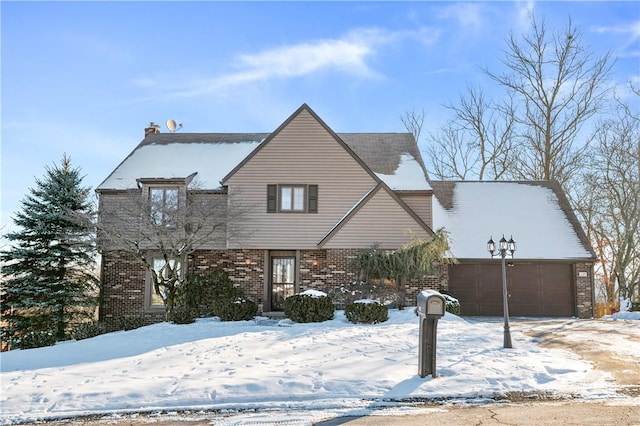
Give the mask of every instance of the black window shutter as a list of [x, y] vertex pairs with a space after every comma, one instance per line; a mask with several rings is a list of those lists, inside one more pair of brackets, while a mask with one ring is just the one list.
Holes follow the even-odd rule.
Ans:
[[269, 184], [268, 186], [267, 184], [267, 213], [273, 213], [277, 212], [277, 185], [273, 184]]
[[311, 213], [317, 213], [318, 211], [318, 185], [309, 185], [308, 188], [308, 212]]

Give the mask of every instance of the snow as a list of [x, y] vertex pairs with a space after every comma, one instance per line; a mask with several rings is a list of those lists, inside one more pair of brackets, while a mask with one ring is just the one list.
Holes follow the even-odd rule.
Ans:
[[203, 189], [215, 189], [220, 187], [220, 181], [238, 164], [259, 145], [261, 141], [247, 141], [235, 143], [177, 143], [144, 145], [137, 149], [119, 165], [109, 177], [100, 185], [97, 189], [125, 189], [137, 187], [137, 179], [185, 178], [196, 172], [198, 181]]
[[308, 289], [299, 294], [301, 295], [305, 295], [309, 296], [313, 298], [327, 297], [327, 294], [321, 291], [316, 290], [312, 289]]
[[406, 153], [401, 155], [399, 166], [392, 174], [375, 173], [379, 178], [393, 190], [430, 190], [431, 187], [426, 179], [425, 174], [419, 163], [411, 154]]
[[[629, 311], [625, 312], [619, 312], [612, 315], [603, 316], [602, 318], [604, 319], [623, 320], [640, 320], [640, 313], [639, 311], [627, 312]], [[638, 352], [639, 354], [640, 352], [640, 347]]]
[[503, 235], [508, 239], [512, 236], [517, 243], [516, 258], [523, 259], [584, 259], [592, 257], [577, 236], [571, 224], [560, 207], [556, 194], [549, 188], [531, 184], [510, 182], [459, 182], [455, 184], [452, 210], [445, 209], [434, 196], [433, 201], [433, 213], [434, 229], [445, 228], [450, 234], [452, 252], [458, 259], [487, 259], [489, 255], [487, 251], [487, 241], [492, 237], [497, 242]]
[[[63, 342], [51, 347], [1, 353], [0, 377], [2, 385], [0, 424], [91, 414], [191, 410], [260, 410], [260, 419], [275, 422], [276, 411], [311, 410], [317, 420], [324, 410], [353, 413], [387, 405], [395, 406], [398, 413], [406, 413], [396, 401], [414, 398], [473, 398], [479, 400], [512, 391], [548, 392], [561, 395], [569, 394], [586, 399], [626, 399], [616, 393], [616, 386], [610, 375], [594, 370], [590, 363], [569, 351], [542, 348], [520, 331], [529, 324], [512, 320], [513, 349], [502, 349], [502, 325], [497, 319], [468, 321], [448, 313], [439, 321], [436, 377], [419, 378], [417, 363], [419, 322], [412, 308], [401, 311], [391, 310], [388, 321], [373, 325], [348, 323], [342, 310], [336, 312], [335, 319], [321, 323], [299, 324], [286, 320], [276, 321], [260, 318], [253, 321], [221, 322], [214, 319], [203, 319], [188, 325], [161, 323], [134, 330], [115, 332], [84, 340]], [[603, 330], [627, 326], [640, 337], [638, 328], [613, 316], [601, 322]], [[627, 343], [617, 342], [637, 358], [640, 351]]]

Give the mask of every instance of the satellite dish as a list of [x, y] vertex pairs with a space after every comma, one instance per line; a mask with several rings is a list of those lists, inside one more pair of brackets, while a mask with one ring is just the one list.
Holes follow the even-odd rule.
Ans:
[[183, 128], [182, 123], [176, 124], [176, 121], [172, 119], [168, 119], [166, 122], [166, 126], [171, 133], [175, 132], [178, 129]]

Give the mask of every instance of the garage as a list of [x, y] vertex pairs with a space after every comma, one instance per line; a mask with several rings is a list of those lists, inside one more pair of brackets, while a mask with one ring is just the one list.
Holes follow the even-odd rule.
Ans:
[[[574, 316], [573, 268], [571, 264], [563, 263], [515, 263], [507, 268], [507, 283], [509, 298], [509, 316], [554, 317], [565, 317]], [[449, 266], [449, 292], [459, 300], [461, 305], [461, 316], [503, 316], [502, 295], [502, 279], [500, 262], [493, 263], [467, 264], [463, 263]]]

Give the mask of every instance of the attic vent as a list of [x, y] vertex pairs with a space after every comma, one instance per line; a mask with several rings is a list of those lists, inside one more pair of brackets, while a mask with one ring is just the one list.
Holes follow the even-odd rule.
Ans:
[[160, 133], [160, 126], [154, 123], [155, 122], [150, 122], [148, 127], [146, 128], [145, 129], [145, 137], [150, 134], [155, 134]]

